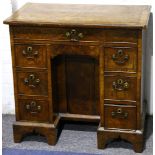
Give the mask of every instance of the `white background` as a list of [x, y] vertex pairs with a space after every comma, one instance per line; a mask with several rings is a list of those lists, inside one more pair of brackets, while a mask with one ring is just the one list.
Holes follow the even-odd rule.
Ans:
[[[0, 3], [0, 34], [1, 38], [0, 43], [0, 70], [1, 74], [0, 85], [0, 96], [2, 107], [2, 112], [6, 114], [6, 113], [13, 114], [15, 113], [14, 104], [14, 100], [13, 83], [12, 74], [11, 57], [10, 44], [9, 35], [9, 31], [8, 26], [2, 23], [4, 19], [11, 15], [12, 11], [14, 11], [19, 8], [27, 2], [46, 3], [62, 3], [83, 4], [99, 4], [128, 5], [152, 5], [152, 12], [154, 12], [153, 0], [103, 0], [105, 1], [99, 0], [49, 0], [1, 0]], [[147, 74], [147, 78], [146, 80], [147, 82], [145, 86], [145, 98], [147, 99], [148, 105], [147, 111], [149, 114], [153, 114], [153, 94], [152, 96], [153, 88], [153, 84], [152, 79], [153, 79], [152, 75], [153, 71], [152, 66], [152, 59], [153, 59], [151, 50], [149, 51], [147, 55], [147, 60], [148, 64], [146, 64]]]

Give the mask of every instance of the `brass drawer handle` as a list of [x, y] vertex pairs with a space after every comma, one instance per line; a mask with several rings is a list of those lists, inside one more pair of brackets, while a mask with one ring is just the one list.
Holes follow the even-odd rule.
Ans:
[[116, 90], [120, 91], [125, 90], [129, 88], [129, 83], [128, 82], [123, 80], [124, 79], [119, 79], [117, 80], [112, 83], [112, 86], [115, 91]]
[[112, 55], [112, 59], [115, 63], [119, 64], [123, 64], [129, 60], [129, 55], [125, 55], [124, 51], [122, 49], [118, 49], [120, 50], [117, 50], [116, 54], [114, 54]]
[[119, 108], [115, 111], [112, 111], [111, 114], [113, 118], [121, 118], [126, 119], [128, 117], [128, 113], [127, 112], [123, 112], [121, 108]]
[[24, 84], [30, 86], [28, 87], [34, 88], [40, 83], [40, 79], [35, 76], [37, 75], [31, 74], [29, 75], [27, 75], [29, 76], [24, 79]]
[[33, 51], [33, 48], [30, 46], [28, 46], [27, 49], [22, 51], [22, 54], [28, 59], [34, 59], [37, 55], [38, 57], [39, 52], [37, 51]]
[[72, 41], [78, 41], [84, 37], [83, 33], [78, 33], [77, 30], [73, 29], [69, 32], [66, 32], [66, 37], [70, 39]]
[[41, 106], [36, 103], [35, 101], [32, 101], [28, 104], [26, 104], [25, 108], [27, 108], [25, 109], [31, 113], [37, 113], [41, 111]]

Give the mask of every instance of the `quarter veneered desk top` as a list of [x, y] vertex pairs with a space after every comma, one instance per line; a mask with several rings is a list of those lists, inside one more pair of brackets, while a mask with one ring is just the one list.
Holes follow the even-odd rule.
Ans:
[[18, 25], [35, 25], [58, 26], [72, 26], [76, 25], [77, 26], [98, 27], [106, 28], [106, 27], [110, 28], [111, 27], [126, 27], [141, 28], [145, 28], [147, 25], [149, 17], [150, 11], [151, 6], [140, 5], [142, 6], [134, 5], [108, 5], [78, 4], [50, 4], [28, 3], [16, 12], [10, 17], [6, 20], [4, 22], [5, 24]]

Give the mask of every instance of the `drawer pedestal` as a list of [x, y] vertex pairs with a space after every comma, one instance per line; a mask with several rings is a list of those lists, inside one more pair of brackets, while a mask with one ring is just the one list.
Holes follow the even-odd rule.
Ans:
[[41, 123], [36, 123], [20, 122], [15, 122], [13, 125], [14, 142], [16, 143], [20, 143], [22, 139], [23, 139], [26, 134], [31, 133], [38, 133], [46, 137], [47, 141], [48, 144], [51, 145], [55, 145], [57, 141], [58, 131], [58, 124], [55, 125], [57, 126], [51, 125], [53, 124]]
[[120, 138], [124, 140], [126, 140], [131, 143], [132, 143], [134, 151], [137, 152], [142, 152], [143, 150], [144, 143], [143, 140], [144, 142], [143, 131], [138, 130], [132, 131], [133, 130], [129, 131], [125, 131], [121, 130], [123, 131], [117, 130], [109, 130], [102, 128], [104, 127], [99, 127], [97, 132], [98, 148], [101, 149], [105, 148], [107, 144], [108, 140], [111, 140]]

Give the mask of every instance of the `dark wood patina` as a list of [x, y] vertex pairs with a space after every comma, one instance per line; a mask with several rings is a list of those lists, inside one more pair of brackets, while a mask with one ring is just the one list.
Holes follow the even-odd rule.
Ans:
[[107, 140], [120, 137], [127, 140], [132, 143], [136, 152], [142, 152], [143, 148], [143, 138], [145, 114], [145, 105], [143, 99], [143, 78], [144, 68], [145, 38], [150, 12], [150, 6], [135, 6], [87, 5], [41, 4], [28, 3], [16, 12], [10, 17], [3, 22], [9, 24], [10, 30], [14, 84], [16, 117], [16, 121], [13, 125], [14, 137], [14, 142], [20, 142], [23, 136], [30, 132], [36, 132], [45, 135], [50, 145], [56, 144], [60, 119], [68, 120], [92, 122], [99, 122], [99, 126], [97, 132], [98, 148], [104, 148]]

